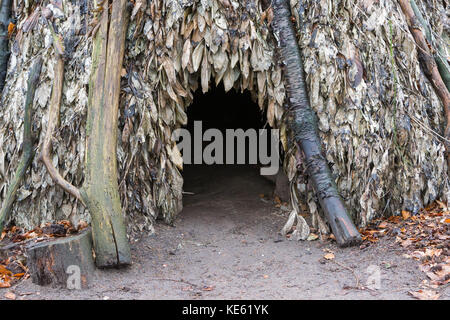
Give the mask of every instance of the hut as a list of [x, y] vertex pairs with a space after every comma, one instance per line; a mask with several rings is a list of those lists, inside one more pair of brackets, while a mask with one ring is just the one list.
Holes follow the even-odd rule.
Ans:
[[[18, 1], [0, 0], [12, 4], [9, 34], [9, 57], [0, 110], [0, 202], [4, 203], [23, 153], [26, 103], [29, 74], [39, 57], [43, 60], [31, 106], [31, 133], [35, 155], [18, 188], [15, 200], [5, 223], [31, 228], [44, 222], [66, 219], [76, 224], [81, 220], [91, 221], [90, 208], [102, 206], [101, 202], [83, 204], [83, 196], [70, 193], [55, 182], [55, 174], [76, 188], [86, 185], [94, 187], [81, 190], [86, 194], [98, 192], [110, 193], [111, 197], [103, 214], [118, 208], [125, 221], [112, 236], [116, 239], [127, 233], [153, 232], [153, 225], [158, 217], [171, 224], [182, 209], [183, 189], [183, 160], [172, 133], [188, 123], [188, 110], [196, 95], [206, 94], [213, 89], [251, 95], [268, 126], [279, 129], [283, 156], [283, 169], [290, 182], [290, 195], [293, 211], [287, 230], [297, 223], [305, 227], [299, 212], [306, 211], [312, 215], [312, 224], [324, 232], [329, 230], [310, 180], [305, 173], [306, 167], [287, 121], [289, 117], [285, 63], [276, 50], [281, 40], [273, 31], [277, 16], [272, 3], [256, 0], [160, 0], [110, 1], [66, 0]], [[354, 223], [362, 227], [376, 216], [397, 214], [401, 209], [415, 212], [436, 199], [446, 200], [448, 189], [447, 165], [443, 133], [446, 119], [441, 101], [421, 68], [416, 45], [401, 7], [398, 1], [290, 0], [290, 13], [283, 18], [294, 26], [297, 45], [302, 53], [306, 90], [317, 121], [318, 132], [333, 179]], [[444, 1], [437, 0], [417, 1], [417, 6], [439, 41], [447, 35]], [[106, 190], [96, 186], [99, 175], [117, 183], [117, 190]], [[111, 147], [102, 151], [109, 161], [92, 166], [99, 155], [94, 151], [104, 144]], [[103, 137], [100, 123], [112, 130]], [[97, 114], [89, 109], [90, 105], [101, 106]], [[116, 80], [116, 87], [108, 87], [111, 78]], [[53, 176], [48, 167], [56, 169]]]

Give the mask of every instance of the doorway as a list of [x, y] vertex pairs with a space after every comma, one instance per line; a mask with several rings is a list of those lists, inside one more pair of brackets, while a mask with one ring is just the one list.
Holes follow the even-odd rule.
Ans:
[[[185, 162], [183, 172], [184, 183], [183, 206], [187, 208], [205, 200], [213, 202], [224, 201], [229, 202], [253, 199], [259, 199], [262, 195], [270, 196], [274, 188], [273, 179], [261, 175], [261, 164], [258, 158], [253, 157], [249, 154], [255, 151], [255, 141], [247, 137], [243, 150], [238, 150], [239, 144], [233, 146], [231, 151], [228, 136], [227, 129], [241, 129], [245, 132], [253, 129], [257, 133], [262, 129], [268, 129], [268, 134], [265, 138], [259, 134], [258, 139], [266, 138], [269, 153], [271, 151], [269, 127], [265, 120], [266, 116], [252, 99], [249, 91], [241, 93], [237, 92], [233, 89], [226, 93], [222, 86], [212, 88], [204, 95], [200, 90], [195, 93], [193, 103], [187, 108], [188, 122], [186, 128], [190, 133], [193, 141], [199, 137], [193, 137], [200, 132], [197, 127], [201, 126], [201, 132], [206, 133], [208, 129], [215, 129], [223, 134], [223, 148], [221, 148], [222, 155], [218, 156], [216, 150], [210, 153], [217, 161], [211, 165], [205, 158], [201, 163], [195, 163], [193, 155], [189, 164]], [[206, 149], [213, 139], [202, 141], [202, 151]], [[191, 151], [192, 156], [195, 151], [193, 145]], [[238, 153], [245, 151], [245, 157]]]

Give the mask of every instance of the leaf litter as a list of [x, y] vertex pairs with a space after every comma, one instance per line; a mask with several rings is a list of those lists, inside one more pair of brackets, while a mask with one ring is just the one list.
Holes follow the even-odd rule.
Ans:
[[420, 263], [419, 269], [428, 277], [422, 284], [424, 288], [417, 291], [410, 291], [409, 294], [418, 299], [425, 300], [433, 300], [439, 298], [438, 290], [450, 282], [450, 211], [448, 207], [444, 202], [436, 201], [422, 209], [416, 215], [403, 209], [399, 215], [376, 220], [371, 223], [364, 229], [360, 230], [364, 241], [361, 247], [363, 248], [377, 242], [383, 237], [389, 237], [394, 238], [397, 245], [405, 249], [408, 252], [402, 255], [406, 258], [415, 260]]
[[[20, 280], [29, 278], [30, 274], [26, 264], [26, 258], [25, 254], [26, 248], [34, 243], [51, 240], [53, 238], [70, 236], [78, 233], [89, 226], [85, 221], [80, 221], [75, 228], [69, 220], [63, 220], [55, 223], [46, 223], [27, 231], [16, 226], [13, 226], [3, 231], [0, 236], [0, 288], [9, 288]], [[14, 293], [9, 292], [4, 295], [5, 298], [13, 300], [16, 299]]]

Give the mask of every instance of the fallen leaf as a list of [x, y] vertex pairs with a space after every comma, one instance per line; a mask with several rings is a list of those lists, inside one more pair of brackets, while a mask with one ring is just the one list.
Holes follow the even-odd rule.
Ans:
[[16, 295], [12, 292], [8, 292], [3, 296], [6, 298], [11, 300], [15, 300], [16, 299]]
[[401, 246], [405, 248], [411, 245], [412, 243], [413, 242], [409, 239], [402, 241], [401, 242]]
[[326, 259], [329, 260], [333, 260], [335, 257], [336, 256], [332, 253], [330, 252], [324, 255], [325, 260]]
[[202, 290], [205, 291], [211, 291], [215, 288], [212, 286], [204, 286]]
[[378, 226], [378, 227], [383, 229], [387, 227], [388, 225], [389, 224], [385, 221], [381, 222]]
[[439, 204], [439, 205], [441, 209], [445, 209], [447, 207], [446, 204], [438, 200], [435, 201]]
[[193, 291], [193, 287], [191, 286], [186, 286], [188, 287], [184, 287], [183, 286], [182, 291]]
[[8, 37], [11, 38], [11, 37], [14, 32], [16, 28], [16, 24], [15, 24], [11, 22], [10, 22], [8, 26]]
[[403, 210], [402, 209], [401, 213], [404, 220], [408, 220], [406, 219], [410, 218], [411, 214], [409, 211]]
[[416, 299], [423, 300], [436, 300], [438, 299], [440, 295], [436, 292], [431, 290], [419, 290], [415, 292], [409, 290], [409, 294], [416, 298]]
[[316, 234], [312, 233], [311, 232], [307, 239], [307, 241], [313, 241], [318, 239], [320, 237]]
[[87, 221], [86, 223], [84, 220], [82, 220], [78, 223], [77, 228], [77, 230], [80, 231], [88, 227]]

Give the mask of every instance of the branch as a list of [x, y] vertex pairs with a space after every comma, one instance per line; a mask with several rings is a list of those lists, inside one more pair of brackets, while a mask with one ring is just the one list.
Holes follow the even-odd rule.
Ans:
[[34, 155], [33, 148], [33, 141], [31, 129], [32, 115], [32, 108], [36, 87], [40, 76], [43, 60], [39, 56], [30, 71], [27, 83], [27, 91], [24, 109], [23, 149], [21, 158], [13, 179], [9, 187], [8, 192], [0, 212], [0, 233], [2, 232], [4, 225], [8, 218], [15, 200], [16, 193], [27, 169], [31, 163]]
[[[420, 25], [409, 0], [398, 0], [406, 19], [409, 28], [418, 48], [418, 59], [426, 76], [432, 85], [436, 93], [442, 102], [444, 107], [446, 121], [445, 138], [450, 139], [450, 95], [448, 90], [440, 75], [437, 65], [430, 51], [428, 44], [422, 31]], [[445, 146], [447, 154], [447, 163], [450, 170], [450, 147], [449, 143], [445, 142]]]
[[64, 77], [64, 67], [63, 52], [64, 48], [61, 39], [55, 32], [50, 22], [48, 23], [53, 37], [54, 50], [55, 49], [57, 59], [54, 74], [54, 81], [50, 103], [48, 119], [48, 125], [42, 148], [41, 159], [54, 182], [78, 200], [84, 205], [84, 202], [81, 196], [79, 189], [63, 178], [57, 169], [53, 165], [51, 158], [51, 142], [56, 128], [59, 124], [60, 105], [61, 101]]
[[414, 0], [410, 0], [411, 7], [417, 19], [420, 23], [425, 31], [425, 35], [428, 43], [436, 48], [434, 56], [434, 59], [437, 65], [440, 74], [446, 86], [447, 90], [450, 90], [450, 71], [449, 73], [450, 68], [448, 63], [446, 59], [446, 54], [444, 49], [442, 45], [436, 45], [436, 42], [432, 34], [431, 28], [422, 15]]

